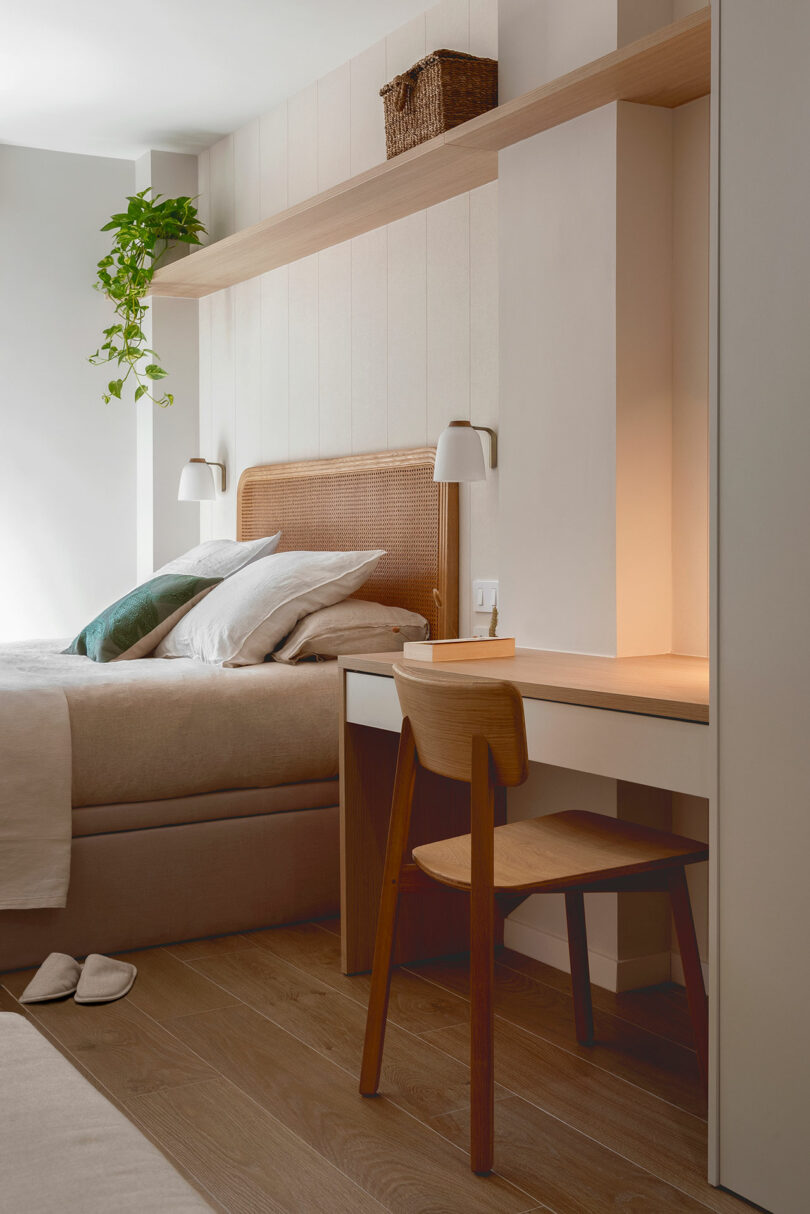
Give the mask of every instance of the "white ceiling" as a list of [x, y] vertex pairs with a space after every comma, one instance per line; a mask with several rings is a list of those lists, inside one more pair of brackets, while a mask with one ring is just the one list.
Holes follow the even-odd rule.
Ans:
[[150, 148], [195, 153], [346, 61], [426, 8], [426, 0], [0, 0], [0, 142], [89, 154], [134, 158]]

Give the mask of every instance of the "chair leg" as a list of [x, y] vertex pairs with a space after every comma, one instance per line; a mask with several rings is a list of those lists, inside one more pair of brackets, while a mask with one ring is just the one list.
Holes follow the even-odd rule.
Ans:
[[380, 899], [359, 1091], [364, 1096], [375, 1096], [379, 1086], [389, 999], [392, 962], [398, 912], [400, 876], [408, 843], [416, 763], [413, 736], [407, 717], [403, 723], [400, 741]]
[[708, 1087], [708, 1007], [684, 866], [680, 866], [669, 877], [669, 891], [676, 932], [684, 974], [691, 1019], [704, 1088]]
[[576, 1031], [577, 1040], [580, 1044], [589, 1046], [593, 1044], [594, 1034], [584, 903], [583, 893], [579, 891], [570, 891], [565, 893], [566, 916]]
[[473, 743], [471, 798], [471, 835], [470, 947], [471, 1073], [470, 1161], [472, 1171], [480, 1175], [488, 1174], [492, 1168], [494, 1144], [494, 1060], [493, 1043], [494, 1009], [494, 797], [489, 748], [484, 738], [475, 737]]

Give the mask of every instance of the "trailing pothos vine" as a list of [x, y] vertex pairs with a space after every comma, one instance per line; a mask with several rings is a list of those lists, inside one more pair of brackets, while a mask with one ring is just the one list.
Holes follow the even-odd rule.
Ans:
[[155, 384], [168, 374], [157, 362], [158, 354], [147, 345], [142, 323], [149, 308], [145, 301], [155, 271], [174, 241], [195, 246], [201, 244], [199, 233], [205, 234], [205, 227], [198, 221], [196, 208], [190, 197], [166, 198], [147, 189], [127, 198], [128, 206], [125, 212], [115, 214], [101, 230], [116, 232], [111, 251], [98, 262], [95, 288], [107, 296], [114, 305], [117, 322], [103, 331], [105, 341], [89, 360], [94, 365], [115, 364], [118, 374], [110, 380], [102, 397], [106, 404], [114, 397], [120, 399], [125, 385], [132, 375], [136, 383], [134, 395], [136, 402], [145, 396], [161, 407], [171, 406], [174, 399], [172, 393], [155, 396]]

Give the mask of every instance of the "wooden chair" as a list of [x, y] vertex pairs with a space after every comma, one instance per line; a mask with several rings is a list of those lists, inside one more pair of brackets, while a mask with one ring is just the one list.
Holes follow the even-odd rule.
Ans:
[[[509, 910], [532, 892], [563, 892], [565, 897], [577, 1040], [592, 1045], [593, 1026], [583, 894], [592, 891], [665, 891], [669, 892], [684, 970], [697, 1051], [705, 1084], [707, 1071], [708, 1026], [707, 1004], [684, 870], [686, 865], [707, 859], [708, 849], [703, 843], [583, 811], [568, 811], [496, 827], [496, 806], [507, 788], [524, 783], [529, 772], [522, 698], [510, 683], [456, 679], [440, 673], [393, 667], [404, 718], [399, 747], [378, 920], [360, 1085], [362, 1095], [375, 1095], [379, 1084], [400, 892], [422, 889], [435, 881], [470, 892], [471, 1115], [471, 1170], [482, 1175], [491, 1170], [493, 1154], [493, 1018], [495, 897], [503, 896]], [[434, 773], [471, 784], [471, 834], [416, 847], [410, 864], [406, 856], [416, 770], [420, 765]]]

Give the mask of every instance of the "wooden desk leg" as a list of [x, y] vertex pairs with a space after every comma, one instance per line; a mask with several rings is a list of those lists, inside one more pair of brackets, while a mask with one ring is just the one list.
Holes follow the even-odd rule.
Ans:
[[[343, 723], [341, 727], [341, 904], [342, 968], [345, 973], [365, 972], [371, 968], [399, 735], [390, 731]], [[395, 959], [397, 964], [467, 950], [469, 938], [469, 915], [468, 896], [437, 885], [433, 891], [402, 895]], [[419, 771], [413, 808], [410, 847], [469, 831], [469, 787]]]

